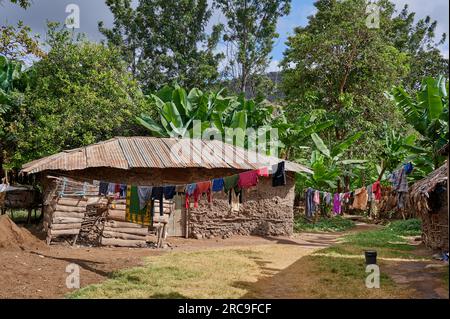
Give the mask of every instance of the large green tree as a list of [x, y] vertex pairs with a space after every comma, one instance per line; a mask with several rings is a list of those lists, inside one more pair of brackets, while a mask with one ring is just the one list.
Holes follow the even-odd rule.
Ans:
[[448, 75], [448, 59], [443, 56], [439, 47], [444, 44], [448, 34], [436, 34], [437, 25], [437, 21], [433, 20], [428, 16], [419, 19], [415, 23], [416, 13], [409, 11], [408, 5], [405, 5], [398, 15], [393, 19], [392, 28], [390, 28], [388, 33], [389, 37], [393, 39], [394, 45], [397, 49], [408, 54], [410, 61], [410, 70], [407, 76], [403, 80], [405, 88], [409, 91], [419, 90], [423, 77], [436, 77], [440, 75]]
[[23, 101], [8, 124], [7, 132], [16, 142], [15, 151], [9, 158], [16, 167], [27, 161], [68, 149], [89, 144], [120, 135], [130, 135], [138, 133], [133, 118], [145, 110], [144, 98], [137, 84], [128, 71], [117, 50], [100, 44], [89, 42], [83, 39], [73, 39], [70, 31], [66, 30], [59, 31], [56, 25], [50, 25], [48, 45], [50, 49], [48, 55], [33, 65], [34, 73], [30, 86], [27, 90]]
[[0, 55], [1, 55], [11, 60], [20, 61], [26, 60], [30, 61], [34, 59], [42, 58], [45, 54], [40, 45], [39, 36], [35, 35], [31, 35], [31, 28], [23, 24], [23, 22], [19, 21], [16, 26], [12, 25], [6, 25], [0, 26]]
[[358, 132], [364, 132], [364, 137], [348, 151], [359, 157], [374, 155], [381, 149], [377, 142], [382, 135], [382, 122], [385, 121], [394, 127], [399, 124], [400, 117], [394, 106], [383, 93], [398, 82], [408, 73], [407, 54], [399, 51], [387, 37], [383, 26], [390, 26], [394, 7], [390, 1], [382, 0], [376, 2], [380, 9], [380, 28], [369, 28], [366, 23], [368, 15], [366, 14], [367, 2], [363, 0], [320, 0], [315, 3], [317, 13], [310, 17], [307, 26], [296, 28], [294, 34], [288, 39], [283, 66], [284, 73], [283, 82], [284, 91], [289, 102], [288, 112], [290, 119], [319, 108], [326, 110], [328, 119], [336, 121], [334, 131], [322, 136], [329, 142], [334, 141], [338, 143], [347, 137]]
[[289, 14], [291, 0], [215, 0], [214, 2], [216, 7], [221, 10], [227, 21], [224, 27], [224, 34], [223, 39], [227, 46], [227, 62], [225, 72], [225, 76], [233, 79], [237, 87], [235, 89], [240, 93], [245, 93], [252, 79], [256, 79], [265, 72], [270, 61], [270, 54], [273, 48], [274, 39], [278, 37], [276, 30], [278, 19], [283, 16]]
[[140, 0], [135, 8], [131, 0], [106, 0], [107, 4], [114, 16], [114, 24], [112, 29], [105, 28], [103, 23], [99, 23], [100, 30], [106, 37], [108, 42], [120, 48], [123, 58], [128, 62], [130, 70], [141, 83], [146, 92], [152, 92], [167, 84], [177, 81], [181, 86], [203, 88], [212, 84], [218, 77], [218, 63], [222, 55], [214, 52], [219, 39], [218, 35], [219, 29], [215, 28], [209, 36], [205, 30], [211, 15], [207, 0]]

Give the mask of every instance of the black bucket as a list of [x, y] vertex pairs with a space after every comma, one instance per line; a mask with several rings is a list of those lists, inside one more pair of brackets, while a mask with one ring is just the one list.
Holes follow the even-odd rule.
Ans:
[[377, 263], [377, 252], [375, 251], [365, 251], [365, 255], [366, 265], [378, 264]]

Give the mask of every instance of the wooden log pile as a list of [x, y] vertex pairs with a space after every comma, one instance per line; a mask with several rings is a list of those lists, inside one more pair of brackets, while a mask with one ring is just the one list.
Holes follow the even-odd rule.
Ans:
[[152, 227], [145, 226], [128, 222], [126, 219], [126, 200], [122, 199], [112, 201], [109, 205], [108, 211], [102, 235], [101, 244], [105, 246], [132, 247], [146, 247], [149, 234], [156, 231], [157, 239], [156, 247], [162, 247], [163, 243], [167, 236], [167, 231], [166, 226], [169, 216], [173, 210], [173, 201], [163, 201], [163, 207], [164, 217], [160, 217], [160, 212], [159, 201], [155, 201], [155, 217]]
[[164, 247], [164, 241], [167, 237], [167, 225], [169, 217], [175, 207], [173, 201], [163, 201], [163, 208], [164, 216], [160, 216], [158, 200], [154, 202], [155, 217], [152, 226], [146, 226], [132, 223], [126, 220], [126, 199], [118, 199], [111, 197], [98, 196], [99, 186], [70, 179], [57, 177], [48, 177], [52, 182], [45, 196], [44, 228], [47, 233], [47, 244], [59, 237], [71, 236], [73, 244], [78, 243], [83, 245], [96, 246], [139, 247], [147, 247], [149, 236], [152, 232], [157, 234], [157, 247]]
[[99, 246], [101, 242], [101, 238], [103, 231], [106, 218], [107, 210], [107, 203], [101, 203], [88, 205], [86, 210], [86, 214], [82, 223], [81, 224], [81, 228], [78, 240], [78, 243], [87, 246]]
[[101, 239], [101, 245], [106, 246], [129, 247], [147, 247], [146, 237], [148, 234], [148, 226], [131, 223], [126, 220], [126, 199], [117, 199], [111, 201], [108, 205], [108, 210], [105, 221]]
[[88, 201], [86, 198], [78, 197], [56, 197], [51, 204], [45, 207], [44, 222], [44, 228], [47, 232], [47, 243], [50, 244], [50, 242], [58, 237], [65, 236], [72, 236], [74, 240], [73, 243], [74, 244], [79, 234], [85, 214]]

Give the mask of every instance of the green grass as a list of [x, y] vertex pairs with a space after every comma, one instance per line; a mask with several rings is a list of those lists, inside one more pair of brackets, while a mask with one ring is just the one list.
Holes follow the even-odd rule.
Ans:
[[389, 224], [387, 228], [395, 234], [401, 236], [417, 236], [421, 235], [422, 227], [422, 225], [421, 220], [417, 219], [411, 219], [407, 220], [395, 221]]
[[[9, 210], [7, 211], [7, 215], [16, 223], [23, 223], [27, 221], [28, 215], [28, 211], [26, 210], [21, 210], [14, 210], [12, 214], [14, 216], [11, 216], [11, 211]], [[32, 211], [31, 218], [32, 223], [35, 219], [34, 216], [34, 211]], [[39, 218], [41, 213], [40, 210], [38, 210], [36, 216], [38, 218]]]
[[342, 218], [341, 216], [337, 216], [332, 218], [321, 218], [316, 222], [311, 222], [306, 219], [302, 216], [297, 216], [294, 221], [294, 231], [297, 232], [305, 231], [314, 232], [341, 232], [349, 229], [355, 226], [354, 222], [350, 220]]
[[365, 250], [376, 250], [379, 257], [392, 258], [397, 258], [414, 259], [419, 258], [413, 254], [415, 246], [408, 244], [407, 240], [403, 236], [410, 236], [413, 234], [420, 234], [420, 221], [414, 220], [409, 220], [405, 221], [396, 221], [391, 223], [383, 229], [356, 233], [345, 236], [343, 243], [327, 248], [321, 251], [321, 253], [335, 253], [343, 255], [362, 255]]
[[68, 295], [68, 298], [200, 298], [235, 298], [241, 296], [245, 291], [233, 285], [234, 282], [247, 281], [247, 277], [258, 272], [258, 266], [252, 258], [258, 256], [257, 252], [244, 252], [237, 250], [221, 250], [219, 251], [185, 252], [168, 253], [162, 256], [149, 257], [145, 266], [114, 272], [109, 279], [101, 283], [88, 286]]

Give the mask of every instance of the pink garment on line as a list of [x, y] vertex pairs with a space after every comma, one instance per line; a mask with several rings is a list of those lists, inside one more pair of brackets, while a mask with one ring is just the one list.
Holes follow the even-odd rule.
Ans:
[[258, 183], [258, 170], [253, 170], [255, 171], [250, 171], [239, 174], [239, 176], [238, 187], [242, 189], [253, 187], [257, 185]]
[[262, 168], [261, 168], [257, 170], [258, 176], [267, 177], [269, 176], [268, 167], [264, 167]]
[[316, 205], [320, 205], [320, 195], [319, 191], [316, 190], [314, 194], [314, 196], [313, 200]]

